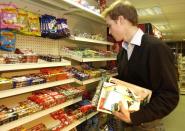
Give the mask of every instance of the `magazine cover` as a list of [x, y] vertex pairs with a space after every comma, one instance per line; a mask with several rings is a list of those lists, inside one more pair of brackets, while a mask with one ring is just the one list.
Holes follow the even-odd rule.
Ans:
[[117, 104], [121, 101], [122, 102], [124, 107], [130, 111], [136, 111], [140, 109], [140, 105], [141, 106], [149, 102], [152, 93], [151, 90], [149, 90], [139, 86], [113, 78], [111, 78], [110, 77], [109, 82], [103, 82], [97, 106], [97, 110], [103, 112], [111, 114], [111, 112], [115, 109], [115, 105], [119, 105]]

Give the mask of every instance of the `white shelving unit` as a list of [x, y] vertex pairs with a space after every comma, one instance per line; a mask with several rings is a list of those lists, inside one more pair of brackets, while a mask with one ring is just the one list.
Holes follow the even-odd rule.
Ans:
[[80, 119], [75, 121], [68, 126], [62, 129], [61, 131], [68, 131], [74, 128], [82, 123], [87, 120], [91, 118], [97, 114], [98, 114], [98, 112], [95, 112], [91, 113], [88, 115]]
[[61, 62], [46, 62], [41, 60], [37, 63], [26, 63], [10, 64], [0, 64], [0, 70], [1, 72], [4, 71], [21, 70], [26, 69], [32, 69], [39, 68], [50, 67], [65, 66], [71, 65], [71, 62], [63, 59]]
[[64, 57], [65, 57], [81, 62], [92, 62], [103, 61], [107, 61], [116, 60], [116, 57], [112, 57], [108, 58], [109, 57], [105, 58], [107, 57], [103, 58], [84, 58], [72, 55], [64, 55]]
[[21, 94], [34, 91], [47, 88], [57, 86], [64, 84], [66, 84], [71, 83], [75, 81], [74, 78], [69, 79], [63, 80], [58, 81], [45, 83], [31, 86], [24, 87], [12, 89], [0, 91], [0, 98], [3, 98], [12, 96]]
[[78, 97], [78, 98], [66, 101], [65, 103], [55, 106], [45, 110], [41, 111], [25, 117], [19, 119], [3, 125], [1, 126], [0, 127], [0, 131], [6, 131], [19, 126], [32, 121], [42, 117], [58, 110], [66, 107], [73, 104], [78, 102], [82, 100], [82, 97]]
[[[99, 81], [100, 79], [101, 81], [101, 77], [97, 77], [99, 78], [94, 78], [82, 81], [75, 79], [75, 82], [81, 85], [84, 85], [88, 84]], [[118, 75], [118, 73], [115, 73], [107, 76], [113, 76], [111, 77]]]
[[[25, 6], [33, 5], [31, 7], [35, 6], [33, 10], [29, 10], [39, 13], [43, 13], [39, 11], [39, 7], [44, 12], [43, 7], [46, 7], [47, 12], [47, 7], [56, 10], [55, 14], [49, 14], [54, 15], [56, 14], [62, 17], [63, 15], [68, 14], [74, 14], [78, 16], [81, 16], [88, 19], [93, 21], [93, 22], [101, 24], [106, 27], [104, 18], [98, 13], [70, 0], [25, 0], [21, 6], [22, 7], [24, 6], [25, 2], [29, 2]], [[60, 50], [60, 41], [55, 41], [50, 39], [44, 38], [38, 38], [29, 36], [27, 37], [22, 37], [19, 40], [19, 48], [24, 48], [28, 46], [32, 46], [34, 50], [38, 53], [48, 54], [50, 51], [58, 54]], [[83, 85], [98, 81], [100, 80], [100, 78], [96, 78], [80, 82], [73, 78], [65, 80], [46, 83], [25, 87], [0, 91], [0, 99], [4, 100], [3, 98], [9, 99], [10, 96], [19, 95], [30, 92], [51, 87], [60, 85], [74, 82], [78, 82]], [[0, 131], [6, 131], [21, 125], [28, 123], [28, 124], [35, 120], [36, 120], [53, 112], [66, 107], [82, 100], [82, 97], [78, 97], [78, 98], [70, 100], [64, 103], [36, 113], [30, 115], [0, 126]], [[21, 70], [36, 69], [47, 67], [53, 67], [66, 66], [71, 65], [71, 61], [64, 60], [61, 62], [45, 62], [41, 60], [37, 63], [31, 63], [9, 64], [0, 64], [0, 72], [4, 72]], [[82, 58], [70, 55], [67, 57], [80, 62], [88, 62], [105, 61], [116, 60], [116, 58]], [[113, 45], [113, 43], [105, 41], [101, 41], [83, 38], [76, 37], [72, 37], [71, 40], [88, 43], [91, 43], [105, 45]], [[66, 131], [71, 129], [97, 114], [99, 112], [94, 112], [83, 118], [73, 123], [67, 127], [62, 130]], [[23, 1], [20, 0], [15, 0], [19, 3]], [[9, 0], [8, 1], [2, 0], [5, 2], [13, 2]], [[42, 47], [42, 51], [38, 50]], [[113, 76], [118, 74], [112, 74]], [[49, 10], [48, 12], [53, 12]], [[25, 43], [26, 40], [26, 45]]]
[[92, 43], [96, 44], [94, 43], [98, 44], [109, 45], [113, 45], [113, 43], [112, 42], [104, 41], [97, 40], [85, 38], [73, 36], [69, 38], [71, 40], [85, 42]]

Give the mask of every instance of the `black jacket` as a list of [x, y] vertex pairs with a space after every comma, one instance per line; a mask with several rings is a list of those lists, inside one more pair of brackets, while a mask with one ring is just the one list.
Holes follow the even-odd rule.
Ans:
[[[144, 34], [141, 42], [141, 46], [135, 45], [134, 49], [131, 56], [129, 60], [126, 64], [122, 62], [120, 56], [120, 52], [118, 55], [118, 60], [117, 58], [118, 66], [118, 79], [141, 86], [148, 89], [152, 90], [152, 95], [150, 103], [149, 103], [144, 106], [138, 111], [131, 113], [130, 115], [133, 125], [138, 125], [145, 122], [149, 122], [158, 119], [160, 119], [167, 115], [177, 106], [179, 99], [179, 92], [177, 84], [176, 72], [175, 68], [174, 59], [173, 55], [170, 49], [160, 40], [152, 36]], [[122, 66], [124, 68], [119, 68]]]

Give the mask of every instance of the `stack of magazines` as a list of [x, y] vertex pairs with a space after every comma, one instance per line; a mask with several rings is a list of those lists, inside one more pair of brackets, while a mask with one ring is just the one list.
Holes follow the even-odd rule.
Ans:
[[119, 102], [122, 102], [122, 104], [125, 108], [132, 112], [134, 111], [138, 111], [140, 108], [140, 106], [147, 104], [150, 100], [152, 93], [152, 91], [148, 89], [126, 82], [113, 78], [109, 78], [108, 81], [104, 79], [100, 82], [98, 86], [94, 97], [92, 101], [92, 104], [97, 107], [97, 110], [103, 112], [111, 114], [111, 112], [115, 110], [115, 105], [118, 105]]

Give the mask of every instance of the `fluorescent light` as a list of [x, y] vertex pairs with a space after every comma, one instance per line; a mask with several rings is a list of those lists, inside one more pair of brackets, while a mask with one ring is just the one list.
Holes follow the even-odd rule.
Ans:
[[137, 11], [139, 16], [144, 16], [148, 15], [146, 11], [142, 9], [138, 9]]
[[152, 6], [152, 10], [156, 13], [154, 14], [159, 14], [157, 15], [162, 14], [161, 8], [157, 6], [153, 7]]
[[162, 12], [160, 8], [161, 7], [155, 6], [154, 7], [148, 8], [141, 8], [137, 9], [137, 12], [139, 16], [146, 16], [157, 15], [162, 14]]
[[155, 13], [151, 8], [148, 8], [144, 10], [146, 11], [148, 15], [155, 15]]

